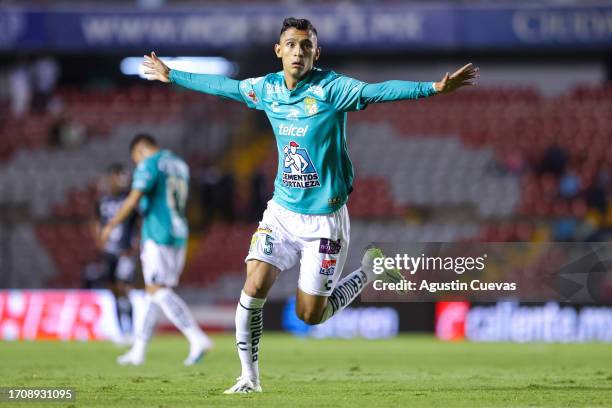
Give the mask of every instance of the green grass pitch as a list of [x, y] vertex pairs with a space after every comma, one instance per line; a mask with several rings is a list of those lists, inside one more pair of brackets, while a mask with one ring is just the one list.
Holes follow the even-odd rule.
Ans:
[[232, 335], [215, 336], [216, 348], [196, 367], [184, 367], [181, 363], [187, 352], [187, 343], [181, 336], [156, 336], [151, 343], [146, 364], [140, 367], [118, 367], [114, 359], [123, 351], [110, 343], [48, 342], [0, 342], [0, 387], [72, 387], [76, 389], [76, 402], [0, 404], [0, 408], [7, 406], [34, 407], [240, 407], [360, 407], [612, 407], [612, 346], [604, 344], [525, 344], [487, 343], [444, 343], [427, 336], [403, 336], [390, 340], [327, 340], [301, 339], [281, 334], [265, 333], [260, 354], [263, 394], [226, 396], [222, 394], [240, 372]]

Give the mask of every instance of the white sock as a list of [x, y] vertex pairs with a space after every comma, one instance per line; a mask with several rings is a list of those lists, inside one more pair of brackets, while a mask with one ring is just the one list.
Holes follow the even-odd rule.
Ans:
[[361, 292], [373, 278], [373, 273], [369, 276], [371, 274], [366, 273], [365, 268], [360, 268], [343, 278], [336, 286], [328, 298], [327, 304], [320, 324], [332, 317], [354, 301]]
[[154, 299], [168, 318], [181, 332], [189, 341], [192, 345], [203, 341], [204, 335], [184, 301], [170, 288], [161, 288], [156, 291], [154, 295]]
[[237, 348], [242, 368], [242, 376], [250, 379], [255, 382], [259, 382], [258, 357], [260, 340], [263, 330], [263, 307], [266, 299], [260, 299], [251, 297], [241, 291], [240, 301], [237, 307], [235, 319]]
[[145, 315], [141, 325], [136, 332], [134, 342], [132, 347], [132, 351], [140, 355], [144, 356], [146, 349], [156, 325], [159, 312], [159, 306], [154, 302], [152, 294], [145, 294]]

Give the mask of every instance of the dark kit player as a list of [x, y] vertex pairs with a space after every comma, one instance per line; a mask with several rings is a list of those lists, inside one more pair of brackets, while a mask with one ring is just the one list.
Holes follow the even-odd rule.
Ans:
[[122, 337], [121, 343], [130, 343], [132, 338], [133, 330], [132, 305], [129, 296], [129, 292], [133, 286], [136, 266], [134, 256], [136, 252], [134, 246], [134, 235], [137, 219], [137, 213], [133, 212], [125, 221], [114, 228], [107, 242], [102, 244], [99, 239], [101, 231], [104, 227], [116, 214], [121, 207], [128, 193], [129, 177], [121, 164], [112, 164], [105, 175], [106, 192], [98, 200], [95, 208], [96, 218], [93, 222], [93, 236], [103, 254], [103, 276], [109, 284], [115, 299], [117, 318]]

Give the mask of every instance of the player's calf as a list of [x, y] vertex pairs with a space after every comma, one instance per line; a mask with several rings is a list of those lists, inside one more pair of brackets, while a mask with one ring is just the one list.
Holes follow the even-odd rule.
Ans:
[[315, 325], [322, 322], [325, 309], [327, 304], [328, 298], [327, 296], [312, 295], [304, 292], [298, 289], [297, 293], [296, 308], [296, 313], [299, 319], [310, 325]]
[[260, 342], [263, 332], [263, 308], [268, 293], [279, 274], [279, 270], [271, 264], [254, 259], [247, 262], [247, 278], [237, 306], [235, 318], [236, 332], [236, 344], [242, 371], [237, 383], [232, 387], [225, 391], [226, 394], [257, 392], [262, 392], [259, 383], [259, 371], [258, 367]]

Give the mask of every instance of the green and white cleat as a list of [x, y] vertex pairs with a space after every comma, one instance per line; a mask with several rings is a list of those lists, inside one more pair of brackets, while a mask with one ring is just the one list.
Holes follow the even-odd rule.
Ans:
[[202, 334], [198, 340], [190, 344], [190, 351], [188, 357], [184, 361], [184, 366], [191, 366], [196, 364], [201, 361], [206, 354], [213, 348], [213, 342], [206, 336]]
[[236, 384], [230, 388], [224, 391], [224, 394], [246, 394], [256, 392], [262, 392], [262, 388], [260, 384], [245, 377], [242, 376], [237, 378]]
[[[405, 278], [396, 267], [387, 268], [382, 265], [384, 270], [381, 274], [376, 274], [373, 272], [374, 268], [374, 259], [386, 258], [382, 250], [376, 247], [367, 249], [362, 259], [362, 268], [374, 273], [375, 279], [387, 283], [401, 283]], [[397, 292], [401, 294], [406, 293], [407, 289], [398, 289]]]
[[130, 366], [128, 365], [136, 366], [141, 366], [144, 362], [144, 354], [138, 352], [131, 348], [128, 352], [122, 355], [117, 358], [117, 363], [122, 366]]

